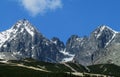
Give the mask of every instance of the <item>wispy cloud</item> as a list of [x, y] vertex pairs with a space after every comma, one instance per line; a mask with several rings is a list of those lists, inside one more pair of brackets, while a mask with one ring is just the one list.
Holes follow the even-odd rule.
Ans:
[[62, 8], [62, 1], [60, 0], [19, 0], [19, 1], [26, 10], [33, 16], [35, 16], [39, 14], [43, 14], [49, 11], [53, 11], [59, 8]]

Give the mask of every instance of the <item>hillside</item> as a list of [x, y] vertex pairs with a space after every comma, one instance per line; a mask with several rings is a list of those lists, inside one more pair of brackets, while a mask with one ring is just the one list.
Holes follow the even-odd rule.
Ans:
[[[78, 71], [82, 72], [86, 71], [87, 73], [87, 71], [84, 67], [79, 65], [79, 66], [73, 63], [68, 63], [64, 64], [62, 63], [58, 64], [60, 63], [52, 63], [42, 62], [31, 59], [27, 59], [19, 61], [14, 60], [8, 61], [6, 62], [2, 60], [0, 63], [0, 77], [9, 77], [7, 76], [14, 77], [22, 77], [20, 76], [24, 77], [28, 76], [26, 77], [47, 77], [45, 76], [50, 77], [57, 77], [55, 76], [60, 77], [78, 77], [80, 76], [76, 76], [72, 74], [71, 73], [71, 72], [75, 72], [71, 69], [72, 68], [77, 70]], [[68, 65], [68, 66], [70, 65], [71, 68], [70, 69], [69, 67], [65, 66]]]
[[84, 76], [85, 77], [92, 77], [90, 76], [98, 77], [96, 76], [104, 77], [111, 76], [115, 77], [119, 77], [120, 75], [120, 67], [116, 65], [112, 64], [104, 64], [94, 65], [86, 67], [82, 66], [82, 65], [69, 62], [65, 63], [51, 63], [39, 61], [37, 61], [33, 59], [25, 59], [20, 61], [14, 60], [7, 61], [1, 60], [0, 63], [0, 77], [22, 77], [20, 76], [25, 77], [53, 77], [80, 77]]
[[91, 73], [102, 74], [108, 75], [116, 77], [120, 77], [120, 66], [119, 66], [112, 64], [100, 64], [96, 65], [88, 66], [88, 68], [89, 68]]

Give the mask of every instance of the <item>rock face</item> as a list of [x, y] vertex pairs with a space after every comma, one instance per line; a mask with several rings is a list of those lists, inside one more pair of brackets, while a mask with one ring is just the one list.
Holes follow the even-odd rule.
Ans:
[[106, 63], [113, 63], [115, 64], [120, 65], [120, 33], [115, 31], [108, 27], [103, 25], [104, 26], [100, 26], [91, 33], [89, 37], [83, 36], [85, 37], [80, 37], [77, 35], [72, 35], [68, 40], [65, 47], [63, 42], [58, 39], [60, 38], [54, 37], [50, 40], [45, 37], [31, 24], [26, 20], [24, 19], [19, 21], [9, 29], [0, 33], [0, 59], [15, 60], [17, 60], [27, 58], [32, 58], [43, 61], [50, 62], [62, 62], [71, 61], [79, 63], [83, 65], [88, 65]]
[[45, 37], [34, 28], [28, 21], [24, 19], [19, 21], [10, 29], [0, 33], [0, 58], [7, 59], [15, 59], [28, 58], [32, 58], [43, 61], [52, 62], [57, 62], [62, 61], [62, 59], [66, 56], [62, 53], [58, 51], [64, 50], [65, 47], [63, 42], [61, 42], [58, 38], [54, 38], [51, 40], [50, 40]]
[[[81, 38], [77, 36], [77, 39], [76, 36], [73, 36], [69, 39], [74, 39], [70, 41], [68, 39], [68, 44], [69, 45], [72, 47], [69, 48], [70, 47], [68, 45], [68, 47], [68, 49], [73, 50], [70, 52], [75, 52], [76, 54], [73, 61], [76, 62], [77, 62], [83, 65], [90, 65], [94, 64], [107, 63], [112, 63], [119, 64], [120, 66], [119, 62], [120, 64], [119, 60], [120, 62], [120, 56], [116, 56], [119, 54], [120, 54], [119, 49], [120, 39], [119, 41], [120, 35], [120, 33], [115, 31], [110, 28], [106, 26], [101, 26], [99, 27], [95, 30], [93, 31], [89, 37], [83, 37]], [[73, 48], [71, 49], [70, 48]]]

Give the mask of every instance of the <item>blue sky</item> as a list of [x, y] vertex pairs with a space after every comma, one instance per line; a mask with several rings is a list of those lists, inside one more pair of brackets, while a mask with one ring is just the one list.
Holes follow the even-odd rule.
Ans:
[[45, 36], [50, 39], [51, 38], [55, 36], [60, 38], [62, 41], [66, 42], [66, 41], [71, 35], [76, 34], [82, 37], [82, 36], [87, 35], [87, 36], [96, 28], [100, 25], [104, 25], [103, 24], [107, 25], [115, 30], [120, 31], [120, 0], [0, 0], [0, 31], [3, 31], [10, 28], [13, 25], [19, 20], [24, 18], [27, 19]]

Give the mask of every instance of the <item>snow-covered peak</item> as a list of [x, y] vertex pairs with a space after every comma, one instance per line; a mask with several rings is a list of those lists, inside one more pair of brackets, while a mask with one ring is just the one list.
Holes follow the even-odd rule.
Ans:
[[119, 33], [119, 32], [114, 30], [108, 26], [105, 26], [106, 28], [114, 32], [115, 33]]
[[105, 30], [109, 30], [115, 33], [119, 33], [108, 26], [104, 25], [101, 26], [100, 26], [96, 29], [100, 31], [98, 32], [101, 32]]
[[108, 27], [106, 25], [102, 25], [102, 26], [97, 27], [101, 30], [103, 30]]
[[30, 24], [32, 23], [29, 23], [29, 21], [25, 19], [22, 20], [19, 20], [16, 24], [12, 26], [13, 27], [9, 29], [0, 33], [0, 48], [6, 41], [10, 41], [12, 38], [17, 37], [15, 36], [19, 33], [23, 33], [26, 32], [30, 34], [32, 38], [37, 30]]
[[15, 30], [21, 32], [23, 32], [25, 29], [33, 38], [34, 34], [35, 30], [36, 30], [30, 22], [29, 24], [29, 21], [25, 19], [21, 20], [20, 20], [10, 29]]
[[28, 23], [29, 25], [29, 21], [25, 19], [21, 20], [19, 20], [12, 28], [16, 29], [25, 27], [25, 25], [26, 27]]
[[117, 33], [120, 33], [116, 31], [109, 27], [105, 25], [101, 25], [103, 26], [99, 26], [93, 33], [94, 33], [96, 38], [99, 38], [102, 34], [103, 33], [107, 32], [111, 32], [113, 35]]

